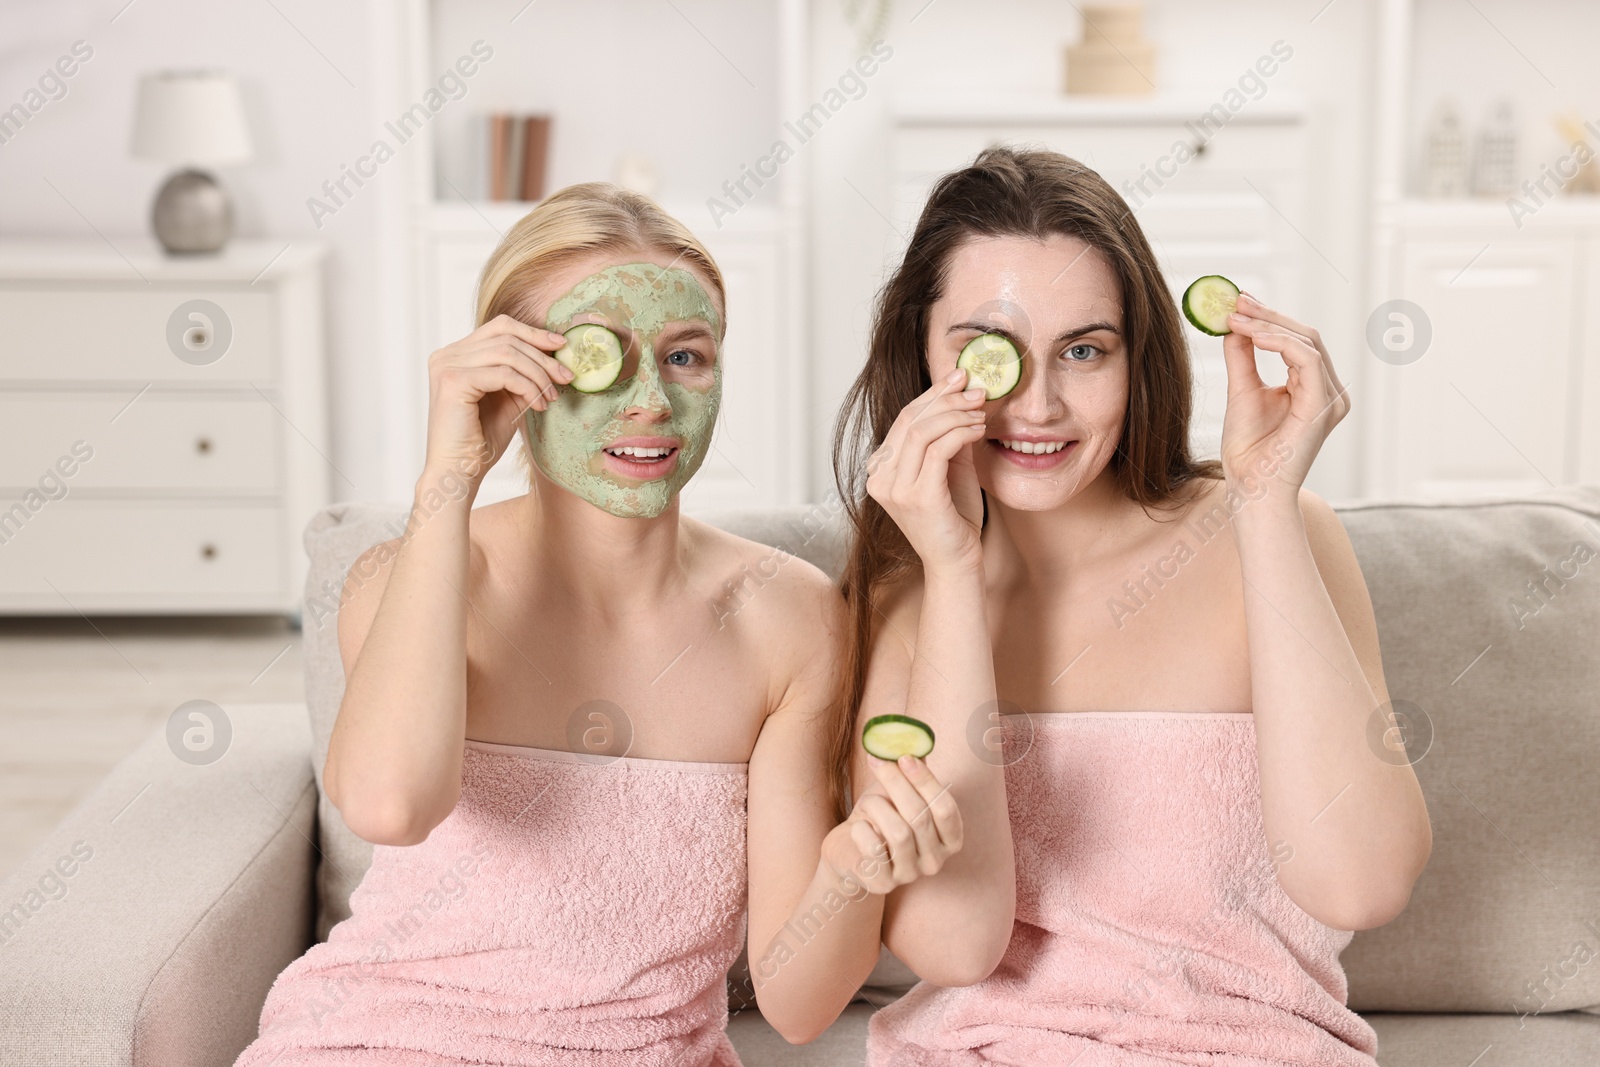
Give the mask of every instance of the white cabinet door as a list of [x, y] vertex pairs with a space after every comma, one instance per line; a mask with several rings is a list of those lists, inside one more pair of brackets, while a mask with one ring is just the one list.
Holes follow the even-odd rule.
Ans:
[[1398, 249], [1398, 297], [1421, 307], [1432, 338], [1421, 356], [1403, 365], [1381, 364], [1377, 382], [1387, 394], [1386, 416], [1371, 442], [1377, 453], [1369, 458], [1379, 492], [1427, 497], [1470, 496], [1536, 490], [1568, 480], [1568, 436], [1577, 432], [1567, 404], [1576, 368], [1574, 353], [1576, 239], [1554, 234], [1511, 244], [1439, 238], [1403, 238]]

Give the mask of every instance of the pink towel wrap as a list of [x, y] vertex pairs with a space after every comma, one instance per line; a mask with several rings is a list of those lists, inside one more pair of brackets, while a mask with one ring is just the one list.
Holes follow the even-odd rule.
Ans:
[[351, 915], [278, 976], [262, 1009], [259, 1037], [236, 1060], [236, 1067], [331, 1065], [576, 1065], [580, 1067], [740, 1067], [727, 1033], [727, 974], [746, 936], [746, 765], [623, 758], [606, 762], [561, 751], [467, 741], [459, 803], [423, 843], [409, 847], [375, 846], [371, 867], [351, 897]]
[[1008, 799], [1017, 867], [1016, 919], [1010, 944], [994, 973], [974, 986], [945, 989], [923, 982], [870, 1019], [867, 1063], [872, 1067], [997, 1064], [1019, 1067], [1154, 1067], [1174, 1063], [1232, 1067], [1375, 1067], [1376, 1033], [1347, 1006], [1347, 983], [1338, 956], [1353, 936], [1312, 919], [1288, 897], [1275, 878], [1275, 864], [1292, 861], [1293, 843], [1266, 841], [1261, 814], [1254, 719], [1249, 713], [1076, 712], [1007, 716], [1003, 721]]

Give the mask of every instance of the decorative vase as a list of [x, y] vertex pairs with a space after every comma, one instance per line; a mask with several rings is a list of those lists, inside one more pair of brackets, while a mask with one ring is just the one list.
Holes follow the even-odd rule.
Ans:
[[1514, 108], [1510, 98], [1498, 100], [1489, 117], [1480, 129], [1473, 160], [1472, 191], [1477, 196], [1505, 197], [1511, 194], [1516, 186], [1517, 131], [1515, 125]]
[[197, 169], [185, 169], [175, 173], [165, 182], [152, 206], [151, 223], [156, 237], [168, 254], [208, 254], [220, 251], [233, 234], [233, 214], [230, 199], [211, 175]]
[[1467, 170], [1465, 138], [1458, 113], [1452, 101], [1444, 100], [1435, 107], [1427, 135], [1422, 179], [1423, 194], [1430, 198], [1448, 198], [1465, 196], [1467, 192]]

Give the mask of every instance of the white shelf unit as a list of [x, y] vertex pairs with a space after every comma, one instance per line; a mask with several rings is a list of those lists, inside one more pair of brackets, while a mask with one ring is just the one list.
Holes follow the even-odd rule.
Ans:
[[[403, 191], [384, 206], [398, 241], [385, 288], [394, 295], [397, 382], [389, 399], [410, 429], [389, 473], [401, 485], [414, 481], [423, 462], [427, 408], [426, 355], [472, 330], [477, 278], [493, 247], [532, 203], [484, 200], [482, 167], [463, 166], [460, 159], [485, 155], [480, 129], [488, 111], [550, 111], [555, 115], [546, 191], [577, 181], [612, 180], [617, 157], [645, 144], [662, 174], [657, 200], [706, 244], [726, 276], [729, 326], [724, 349], [724, 396], [712, 453], [683, 493], [685, 511], [802, 503], [807, 482], [806, 409], [810, 388], [802, 355], [806, 350], [803, 281], [804, 167], [791, 164], [730, 218], [714, 219], [706, 202], [740, 174], [737, 157], [708, 164], [694, 136], [674, 136], [674, 108], [688, 92], [705, 94], [724, 82], [723, 101], [743, 116], [733, 138], [753, 161], [804, 94], [804, 0], [736, 11], [759, 24], [761, 55], [717, 55], [717, 29], [695, 5], [658, 5], [645, 0], [616, 0], [613, 13], [629, 18], [630, 34], [606, 39], [607, 74], [596, 74], [594, 50], [551, 45], [571, 34], [594, 39], [594, 13], [530, 5], [523, 10], [478, 0], [405, 0], [391, 9], [393, 21], [382, 45], [395, 114], [420, 98], [477, 34], [497, 51], [464, 96], [416, 134], [417, 149], [401, 167]], [[486, 478], [477, 502], [487, 503], [526, 491], [514, 445]], [[695, 49], [695, 84], [677, 91], [662, 40], [669, 31], [682, 35], [681, 47]], [[758, 77], [760, 107], [737, 102], [731, 87]], [[649, 53], [634, 62], [628, 48]], [[642, 93], [632, 104], [618, 93]]]
[[[118, 252], [99, 241], [8, 242], [0, 246], [0, 613], [28, 615], [274, 613], [298, 615], [306, 567], [300, 534], [313, 514], [328, 501], [333, 471], [326, 425], [322, 269], [326, 247], [310, 242], [234, 241], [218, 256], [168, 257], [148, 242], [123, 241]], [[194, 343], [180, 356], [174, 329]], [[212, 306], [197, 311], [187, 305], [199, 299]]]
[[[1194, 122], [1215, 100], [1177, 93], [1141, 98], [962, 97], [897, 101], [893, 109], [893, 227], [903, 236], [909, 235], [935, 178], [969, 163], [982, 149], [999, 142], [1048, 148], [1076, 158], [1101, 174], [1127, 200], [1159, 260], [1175, 301], [1193, 277], [1222, 272], [1246, 289], [1268, 294], [1280, 306], [1299, 306], [1304, 243], [1286, 220], [1302, 216], [1306, 169], [1305, 106], [1301, 97], [1285, 92], [1233, 115], [1222, 128], [1197, 132]], [[1190, 441], [1198, 457], [1218, 455], [1228, 387], [1220, 343], [1186, 324], [1195, 382], [1195, 408]], [[1275, 353], [1260, 353], [1257, 366], [1268, 383], [1284, 380], [1282, 363]], [[1179, 166], [1172, 148], [1177, 141], [1204, 149]], [[1158, 186], [1149, 171], [1171, 171]]]
[[[1504, 198], [1425, 199], [1415, 195], [1419, 156], [1432, 99], [1419, 100], [1418, 69], [1432, 73], [1432, 92], [1466, 97], [1486, 94], [1476, 56], [1447, 60], [1427, 50], [1441, 47], [1432, 33], [1418, 34], [1419, 16], [1446, 17], [1430, 0], [1381, 0], [1377, 25], [1377, 85], [1369, 309], [1404, 299], [1422, 307], [1433, 337], [1421, 357], [1398, 366], [1370, 354], [1363, 471], [1367, 495], [1471, 498], [1544, 489], [1547, 485], [1600, 482], [1600, 197], [1557, 195], [1519, 223]], [[1537, 149], [1519, 152], [1519, 175], [1537, 178]], [[1533, 77], [1505, 41], [1491, 41], [1512, 67]]]

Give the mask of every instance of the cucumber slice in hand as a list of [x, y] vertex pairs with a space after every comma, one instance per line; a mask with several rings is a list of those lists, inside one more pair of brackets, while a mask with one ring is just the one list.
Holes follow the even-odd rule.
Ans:
[[1198, 329], [1211, 336], [1221, 336], [1232, 332], [1227, 323], [1228, 315], [1234, 311], [1241, 290], [1228, 279], [1219, 275], [1202, 276], [1192, 283], [1185, 292], [1181, 302], [1184, 315]]
[[985, 388], [987, 401], [1000, 398], [1012, 391], [1020, 379], [1021, 369], [1021, 355], [1011, 341], [1001, 335], [992, 333], [978, 336], [966, 344], [959, 355], [956, 366], [969, 372], [969, 385], [980, 385]]
[[592, 393], [601, 391], [612, 385], [619, 376], [623, 361], [622, 345], [616, 334], [606, 327], [597, 324], [587, 323], [573, 327], [564, 333], [568, 343], [552, 354], [556, 359], [573, 372], [574, 378], [569, 384], [579, 392]]
[[886, 714], [871, 718], [863, 727], [862, 745], [872, 756], [886, 760], [897, 760], [901, 755], [909, 754], [922, 759], [934, 748], [934, 735], [931, 727], [917, 719], [906, 715]]

